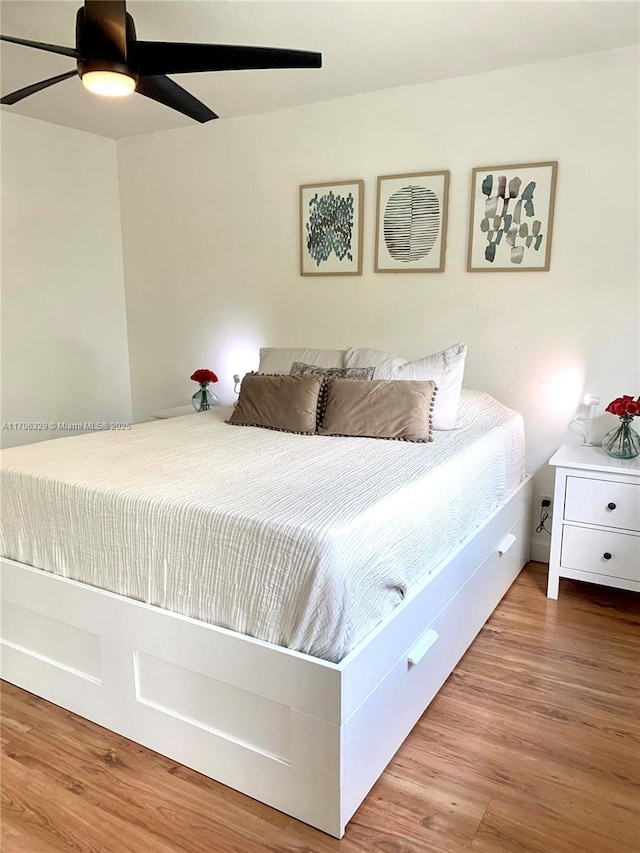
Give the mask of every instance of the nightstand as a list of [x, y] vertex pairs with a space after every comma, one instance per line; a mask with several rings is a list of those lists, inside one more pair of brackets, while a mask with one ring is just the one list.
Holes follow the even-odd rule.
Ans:
[[192, 405], [184, 405], [155, 411], [151, 413], [151, 417], [155, 419], [164, 419], [182, 416], [183, 415], [196, 414], [196, 412]]
[[609, 457], [600, 447], [565, 446], [560, 448], [549, 461], [556, 468], [551, 547], [547, 597], [557, 599], [560, 577], [569, 578], [625, 589], [640, 591], [640, 458], [621, 460]]

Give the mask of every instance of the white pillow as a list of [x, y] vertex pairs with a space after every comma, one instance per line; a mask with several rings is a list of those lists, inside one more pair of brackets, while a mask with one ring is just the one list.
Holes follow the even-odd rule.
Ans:
[[345, 367], [345, 358], [346, 350], [265, 347], [260, 349], [260, 360], [258, 372], [270, 374], [289, 374], [294, 361], [324, 367]]
[[346, 354], [345, 367], [376, 367], [374, 379], [432, 380], [438, 385], [433, 412], [433, 430], [450, 430], [460, 428], [461, 423], [458, 417], [458, 410], [462, 385], [466, 352], [466, 344], [456, 344], [442, 351], [411, 362], [384, 352], [368, 348], [348, 349]]

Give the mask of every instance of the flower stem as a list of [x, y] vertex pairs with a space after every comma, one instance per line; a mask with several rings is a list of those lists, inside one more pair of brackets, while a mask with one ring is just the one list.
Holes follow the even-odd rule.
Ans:
[[619, 425], [612, 430], [603, 438], [603, 447], [608, 454], [617, 458], [633, 458], [640, 454], [640, 438], [631, 426], [633, 420], [633, 416], [621, 416]]

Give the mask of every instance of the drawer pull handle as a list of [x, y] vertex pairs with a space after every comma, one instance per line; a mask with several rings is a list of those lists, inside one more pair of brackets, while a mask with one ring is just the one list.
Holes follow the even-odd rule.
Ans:
[[512, 546], [516, 542], [516, 537], [512, 534], [507, 534], [499, 543], [497, 547], [498, 553], [501, 557], [502, 556], [507, 553], [507, 552]]
[[610, 502], [609, 504], [608, 502], [607, 508], [608, 510], [612, 511], [616, 509], [616, 505], [614, 502]]
[[610, 552], [606, 552], [603, 554], [603, 558], [606, 560], [610, 560], [612, 559], [612, 555]]
[[428, 629], [419, 639], [411, 649], [408, 654], [408, 667], [416, 666], [422, 659], [433, 645], [439, 638], [439, 634], [434, 629]]

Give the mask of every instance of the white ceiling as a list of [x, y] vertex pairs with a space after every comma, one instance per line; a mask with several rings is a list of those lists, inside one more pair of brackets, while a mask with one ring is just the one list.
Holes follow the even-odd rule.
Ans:
[[[224, 118], [274, 110], [344, 96], [616, 48], [638, 42], [640, 2], [562, 0], [460, 0], [283, 0], [131, 0], [126, 7], [135, 19], [138, 38], [146, 40], [210, 42], [258, 45], [322, 51], [324, 68], [207, 73], [175, 76], [177, 81]], [[135, 95], [121, 100], [102, 99], [85, 91], [78, 78], [72, 78], [4, 109], [113, 138], [155, 132], [195, 124], [190, 119], [146, 98]], [[80, 0], [3, 0], [0, 4], [1, 33], [74, 47], [75, 15]], [[2, 42], [2, 95], [73, 68], [72, 59]]]

